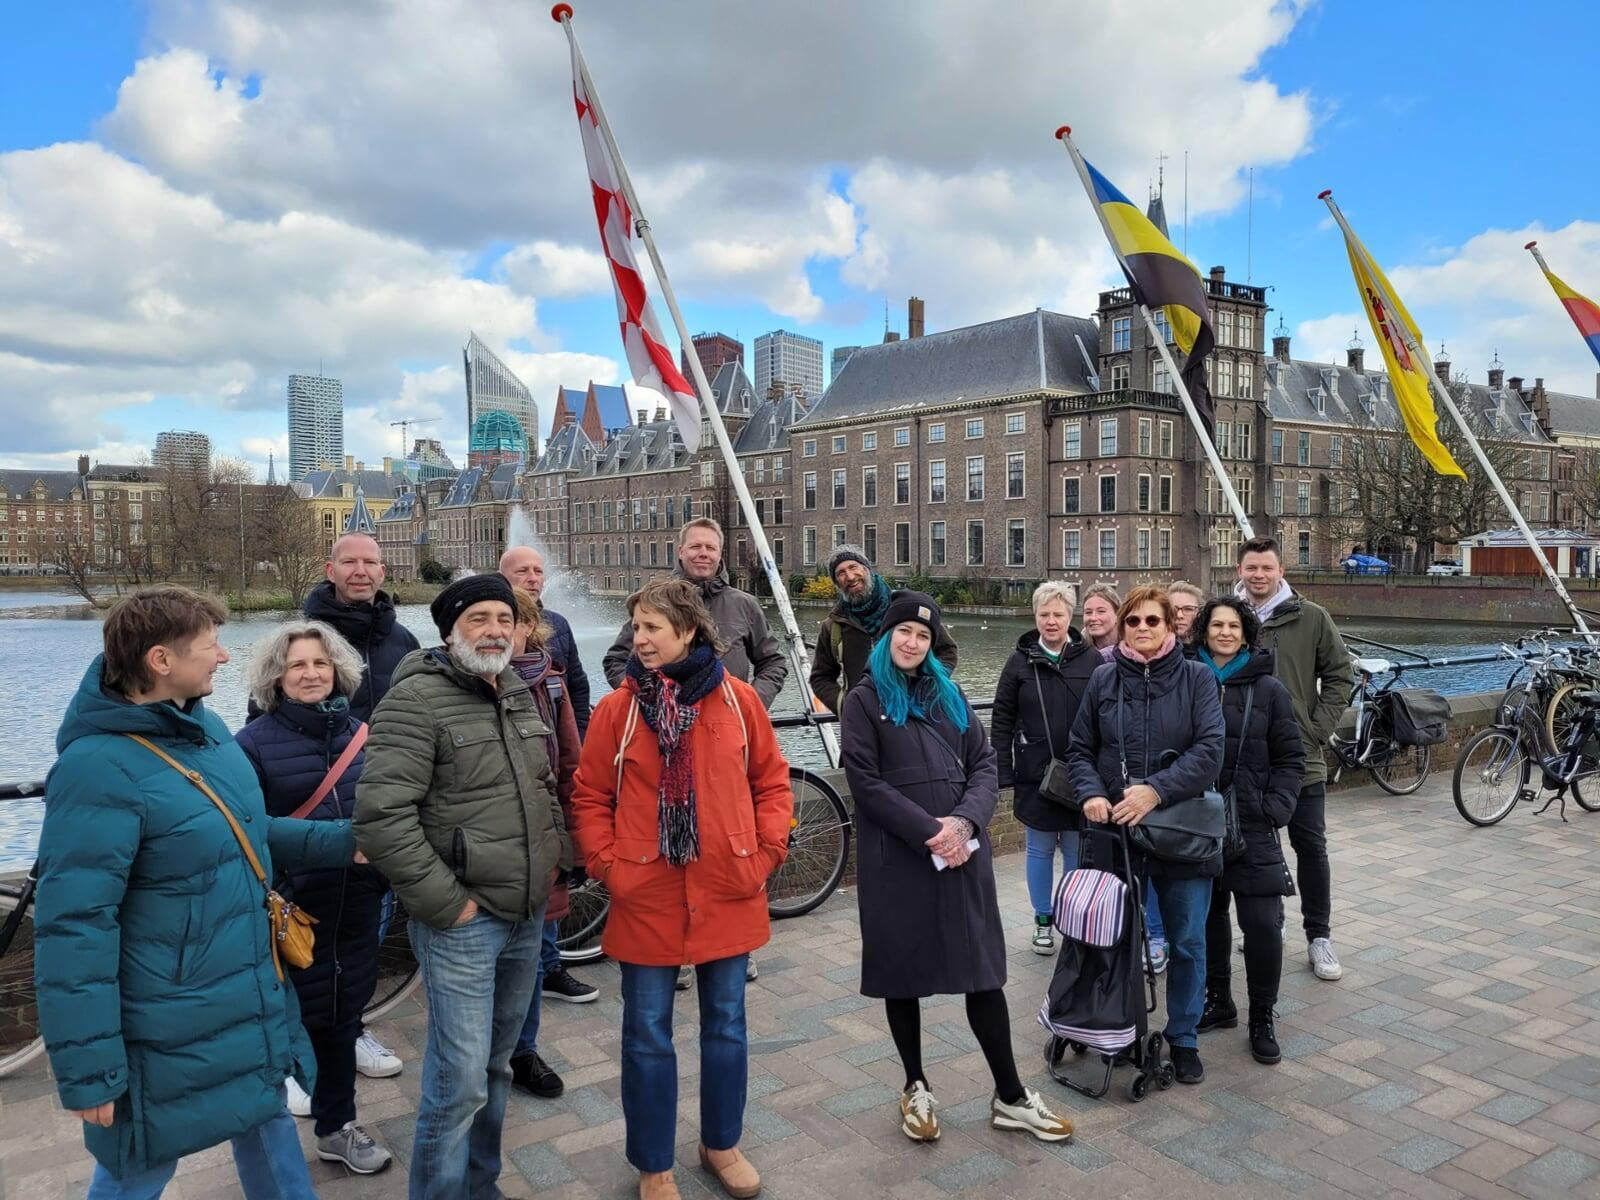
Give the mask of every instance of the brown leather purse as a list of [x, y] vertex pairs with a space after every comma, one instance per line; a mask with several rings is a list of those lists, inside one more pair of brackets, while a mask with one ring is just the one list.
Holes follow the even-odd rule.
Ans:
[[312, 926], [317, 923], [316, 919], [272, 889], [253, 847], [231, 811], [209, 786], [200, 772], [188, 768], [142, 735], [124, 734], [160, 758], [206, 795], [226, 819], [240, 846], [244, 856], [264, 889], [269, 920], [269, 936], [275, 969], [280, 980], [284, 977], [283, 963], [302, 969], [311, 965], [313, 959], [314, 933]]

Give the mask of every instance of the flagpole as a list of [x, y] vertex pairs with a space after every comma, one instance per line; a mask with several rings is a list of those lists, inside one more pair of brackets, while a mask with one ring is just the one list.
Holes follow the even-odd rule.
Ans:
[[[1247, 541], [1255, 536], [1251, 522], [1225, 470], [1211, 438], [1206, 431], [1173, 357], [1148, 308], [1141, 302], [1138, 307], [1151, 338], [1166, 365], [1182, 406], [1195, 432], [1212, 470], [1221, 487], [1234, 517]], [[1131, 284], [1132, 277], [1095, 194], [1085, 161], [1072, 139], [1070, 126], [1061, 126], [1056, 132], [1057, 139], [1063, 141], [1111, 248], [1130, 283], [1130, 296], [1134, 293]]]
[[[1547, 579], [1571, 614], [1577, 631], [1592, 643], [1597, 640], [1588, 628], [1581, 613], [1538, 543], [1537, 539], [1447, 389], [1439, 379], [1425, 350], [1413, 337], [1407, 321], [1396, 319], [1388, 325], [1400, 335], [1407, 351], [1418, 364], [1436, 400], [1441, 403], [1452, 418]], [[1363, 260], [1367, 275], [1387, 311], [1396, 314], [1400, 307], [1384, 288], [1379, 271], [1354, 233], [1328, 189], [1319, 194], [1343, 232], [1348, 247]]]
[[[618, 173], [619, 184], [634, 220], [635, 230], [647, 251], [665, 303], [679, 335], [704, 414], [712, 430], [754, 544], [755, 552], [765, 573], [789, 642], [790, 661], [810, 713], [821, 707], [809, 684], [810, 661], [782, 575], [774, 560], [771, 549], [699, 357], [693, 351], [692, 338], [649, 227], [572, 26], [573, 8], [564, 2], [553, 7], [551, 17], [562, 26], [579, 69], [587, 99]], [[840, 765], [840, 753], [836, 729], [830, 724], [816, 725], [832, 766]]]
[[1538, 249], [1536, 241], [1531, 241], [1523, 247], [1530, 252], [1543, 272], [1548, 276], [1552, 273], [1540, 250]]

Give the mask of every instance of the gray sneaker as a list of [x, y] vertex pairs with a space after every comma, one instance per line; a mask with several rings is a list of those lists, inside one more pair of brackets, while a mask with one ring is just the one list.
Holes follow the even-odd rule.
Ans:
[[317, 1138], [316, 1152], [319, 1159], [341, 1163], [358, 1174], [375, 1174], [389, 1167], [393, 1160], [390, 1152], [378, 1144], [362, 1127], [350, 1122], [334, 1133]]
[[1336, 981], [1342, 978], [1342, 968], [1329, 937], [1312, 939], [1308, 948], [1308, 959], [1316, 977], [1326, 981]]

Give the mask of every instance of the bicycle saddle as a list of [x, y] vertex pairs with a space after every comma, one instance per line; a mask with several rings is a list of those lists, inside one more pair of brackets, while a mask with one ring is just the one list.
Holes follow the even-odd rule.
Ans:
[[1586, 690], [1572, 693], [1571, 699], [1580, 704], [1589, 707], [1600, 707], [1600, 690]]
[[1387, 659], [1358, 657], [1353, 660], [1353, 665], [1358, 672], [1373, 676], [1380, 675], [1393, 669], [1393, 664]]

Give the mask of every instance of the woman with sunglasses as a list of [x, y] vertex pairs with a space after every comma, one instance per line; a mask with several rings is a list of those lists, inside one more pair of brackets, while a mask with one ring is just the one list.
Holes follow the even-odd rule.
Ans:
[[[1174, 615], [1168, 594], [1160, 587], [1142, 586], [1131, 591], [1118, 611], [1121, 636], [1110, 662], [1096, 670], [1080, 706], [1068, 759], [1086, 820], [1133, 826], [1158, 806], [1169, 806], [1198, 796], [1216, 782], [1223, 758], [1224, 726], [1217, 685], [1208, 666], [1185, 657], [1174, 634]], [[1214, 859], [1194, 866], [1150, 859], [1138, 866], [1154, 884], [1165, 922], [1169, 951], [1166, 1036], [1179, 1083], [1198, 1084], [1205, 1075], [1197, 1050], [1197, 1026], [1204, 1003], [1206, 967], [1205, 927], [1214, 879], [1223, 867], [1220, 851]]]

